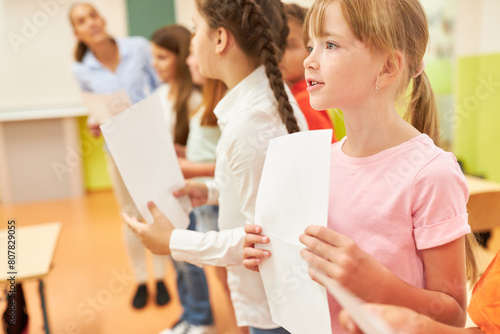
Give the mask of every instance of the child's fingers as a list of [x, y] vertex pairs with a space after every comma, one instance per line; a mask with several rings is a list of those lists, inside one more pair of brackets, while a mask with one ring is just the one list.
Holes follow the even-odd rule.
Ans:
[[126, 223], [136, 235], [140, 235], [141, 234], [144, 227], [144, 224], [140, 223], [135, 217], [130, 217], [127, 213], [123, 212], [122, 211], [122, 215]]
[[269, 237], [260, 235], [261, 234], [246, 234], [245, 236], [244, 243], [244, 247], [250, 247], [255, 244], [265, 244], [269, 243]]
[[147, 203], [148, 209], [149, 210], [153, 217], [155, 222], [159, 219], [164, 217], [164, 215], [156, 205], [153, 201], [151, 201]]
[[247, 234], [252, 233], [258, 234], [262, 233], [262, 227], [258, 225], [248, 224], [247, 223], [244, 227], [244, 229]]
[[322, 226], [311, 225], [306, 228], [304, 234], [315, 237], [328, 243], [335, 246], [341, 246], [346, 243], [351, 241], [351, 239], [337, 232], [326, 227]]
[[[327, 260], [322, 257], [315, 254], [307, 249], [303, 249], [299, 252], [301, 256], [313, 269], [323, 273], [332, 278], [337, 280], [340, 278], [344, 278], [345, 275], [342, 275], [343, 271], [338, 265]], [[319, 283], [322, 283], [315, 279], [311, 273], [310, 269], [310, 276]], [[344, 283], [339, 281], [340, 284]]]
[[191, 190], [191, 186], [190, 188], [189, 184], [186, 184], [186, 186], [173, 192], [173, 195], [176, 197], [182, 197], [188, 195], [190, 195], [189, 194]]
[[313, 252], [324, 258], [329, 259], [334, 259], [336, 255], [337, 251], [337, 247], [328, 244], [317, 237], [306, 234], [304, 234], [299, 237], [299, 241], [303, 244]]
[[243, 249], [243, 256], [245, 259], [256, 258], [269, 258], [271, 255], [270, 251], [266, 250], [258, 249], [250, 247], [247, 247]]
[[251, 259], [247, 259], [243, 260], [243, 266], [249, 270], [259, 272], [259, 268], [258, 265], [263, 262], [262, 261], [260, 258], [255, 258]]

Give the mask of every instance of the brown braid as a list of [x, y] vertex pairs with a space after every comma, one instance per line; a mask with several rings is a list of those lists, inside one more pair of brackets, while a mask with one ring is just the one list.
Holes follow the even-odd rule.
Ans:
[[264, 65], [270, 86], [277, 101], [279, 114], [289, 133], [300, 131], [286, 92], [282, 76], [278, 66], [282, 53], [286, 45], [286, 38], [289, 31], [283, 5], [280, 0], [197, 0], [198, 9], [207, 20], [211, 28], [226, 27], [233, 35], [238, 45], [248, 57], [258, 59], [260, 64]]

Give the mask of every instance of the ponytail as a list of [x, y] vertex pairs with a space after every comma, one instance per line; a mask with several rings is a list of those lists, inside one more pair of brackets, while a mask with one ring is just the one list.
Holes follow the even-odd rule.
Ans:
[[434, 93], [427, 75], [424, 70], [421, 74], [413, 78], [413, 87], [409, 106], [406, 117], [409, 122], [419, 131], [428, 135], [434, 141], [437, 146], [439, 146], [440, 137], [439, 136], [439, 127], [437, 107]]
[[[473, 233], [470, 233], [465, 236], [466, 266], [467, 278], [469, 281], [471, 287], [476, 283], [479, 278], [479, 274], [478, 267], [477, 258], [475, 250], [479, 247], [478, 241]], [[471, 224], [471, 219], [469, 219], [469, 224]]]
[[[434, 93], [427, 75], [423, 70], [422, 73], [413, 78], [413, 86], [410, 103], [406, 117], [409, 122], [419, 131], [428, 135], [434, 142], [439, 147], [439, 129], [437, 107]], [[465, 236], [466, 263], [467, 277], [472, 286], [477, 280], [479, 275], [475, 250], [478, 244], [474, 234], [470, 233]]]
[[291, 105], [285, 89], [283, 78], [278, 66], [286, 44], [286, 38], [289, 32], [286, 15], [280, 0], [196, 0], [199, 11], [207, 20], [209, 26], [213, 29], [223, 26], [233, 34], [238, 45], [248, 57], [258, 59], [260, 64], [264, 64], [266, 75], [269, 80], [269, 84], [278, 105], [278, 112], [283, 123], [287, 127], [288, 134], [300, 131]]

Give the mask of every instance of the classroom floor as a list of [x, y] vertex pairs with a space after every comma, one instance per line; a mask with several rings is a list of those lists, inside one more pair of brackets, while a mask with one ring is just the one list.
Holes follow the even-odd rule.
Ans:
[[[6, 228], [7, 219], [15, 218], [18, 226], [22, 226], [57, 221], [63, 224], [55, 254], [52, 269], [44, 280], [46, 300], [51, 332], [57, 334], [83, 333], [104, 334], [114, 333], [127, 334], [140, 334], [157, 333], [174, 324], [180, 316], [181, 310], [177, 295], [173, 265], [168, 261], [166, 280], [172, 299], [168, 305], [159, 308], [154, 302], [155, 285], [152, 278], [149, 283], [150, 299], [148, 304], [144, 309], [136, 310], [131, 307], [131, 299], [137, 287], [127, 260], [121, 232], [122, 222], [118, 214], [118, 207], [111, 191], [89, 193], [84, 198], [18, 205], [0, 206], [1, 227]], [[230, 303], [223, 293], [223, 288], [216, 276], [214, 268], [206, 268], [215, 322], [221, 334], [235, 334], [236, 324], [230, 316]], [[37, 280], [23, 283], [29, 315], [29, 334], [44, 334]], [[2, 291], [0, 306], [1, 313], [5, 308], [5, 297]], [[148, 268], [152, 268], [149, 257]], [[111, 290], [109, 284], [114, 284]]]
[[[5, 228], [7, 219], [16, 218], [18, 227], [56, 221], [63, 224], [51, 271], [45, 279], [47, 306], [52, 333], [59, 334], [81, 333], [104, 334], [112, 333], [129, 334], [157, 333], [163, 329], [174, 324], [180, 316], [181, 309], [177, 296], [172, 264], [168, 263], [166, 281], [173, 300], [165, 307], [155, 306], [152, 294], [148, 306], [141, 310], [136, 310], [131, 307], [131, 299], [136, 288], [126, 256], [121, 233], [122, 223], [118, 213], [118, 208], [111, 191], [91, 193], [82, 198], [29, 204], [11, 205], [0, 205], [1, 228]], [[215, 321], [219, 334], [235, 334], [235, 323], [230, 314], [231, 308], [213, 268], [206, 269]], [[37, 280], [24, 283], [29, 316], [29, 334], [44, 334]], [[481, 267], [485, 267], [496, 251], [500, 249], [500, 229], [496, 229], [489, 244], [489, 251], [480, 251]], [[1, 293], [0, 310], [5, 309], [5, 296]], [[115, 285], [110, 293], [109, 285], [117, 280], [118, 276], [121, 283]], [[154, 283], [151, 279], [148, 287], [154, 293]]]

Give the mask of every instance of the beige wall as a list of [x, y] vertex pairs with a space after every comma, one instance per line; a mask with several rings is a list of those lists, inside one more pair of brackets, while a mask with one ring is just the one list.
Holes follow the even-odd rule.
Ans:
[[457, 23], [456, 36], [457, 52], [458, 56], [473, 56], [496, 53], [500, 52], [500, 36], [499, 32], [500, 26], [500, 22], [498, 19], [498, 13], [500, 13], [500, 1], [496, 0], [458, 0], [457, 5]]
[[[0, 65], [0, 109], [16, 109], [56, 107], [81, 104], [79, 91], [72, 74], [73, 52], [75, 41], [68, 19], [68, 11], [74, 0], [0, 0], [0, 36]], [[108, 31], [116, 37], [127, 36], [126, 8], [124, 0], [91, 0], [101, 12], [108, 22]]]

